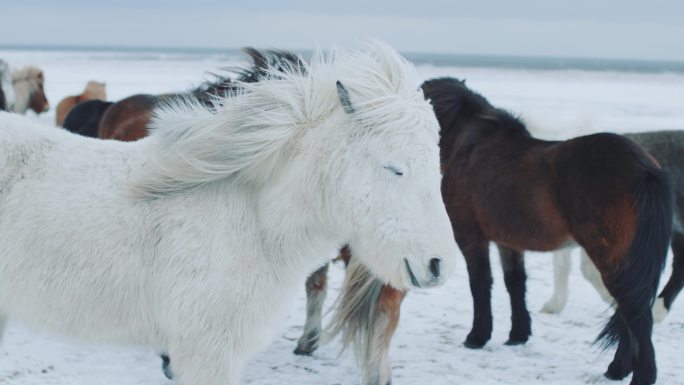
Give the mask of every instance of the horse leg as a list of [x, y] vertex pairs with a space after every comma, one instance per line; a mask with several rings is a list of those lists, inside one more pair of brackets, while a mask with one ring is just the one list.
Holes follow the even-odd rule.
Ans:
[[468, 238], [464, 237], [457, 237], [457, 242], [462, 251], [466, 261], [469, 277], [471, 293], [473, 298], [474, 314], [472, 328], [464, 343], [466, 347], [475, 349], [483, 347], [491, 337], [492, 327], [491, 296], [491, 287], [493, 282], [489, 258], [488, 241], [482, 236]]
[[568, 294], [568, 283], [571, 265], [571, 248], [565, 248], [555, 252], [553, 257], [554, 277], [554, 290], [552, 295], [543, 306], [541, 311], [544, 313], [557, 314], [561, 312], [567, 304]]
[[660, 322], [666, 317], [670, 310], [674, 300], [684, 286], [684, 233], [674, 233], [672, 239], [671, 245], [673, 253], [673, 267], [672, 274], [665, 287], [658, 297], [653, 307], [653, 313], [655, 322]]
[[370, 340], [367, 348], [370, 352], [367, 356], [369, 359], [362, 363], [363, 378], [362, 385], [391, 385], [391, 372], [389, 354], [390, 343], [393, 335], [398, 325], [400, 314], [400, 306], [407, 292], [397, 290], [385, 284], [378, 295], [377, 304], [373, 317], [370, 321], [371, 329], [368, 334]]
[[633, 337], [630, 331], [627, 323], [622, 315], [618, 313], [620, 310], [616, 310], [615, 318], [608, 322], [615, 322], [615, 336], [618, 340], [618, 346], [613, 360], [610, 364], [604, 376], [612, 380], [622, 380], [631, 373], [633, 369], [632, 362], [634, 351]]
[[298, 355], [310, 355], [318, 348], [322, 327], [322, 310], [326, 295], [328, 264], [322, 267], [310, 275], [306, 282], [307, 303], [306, 307], [307, 311], [305, 324], [302, 336], [299, 339], [294, 353]]
[[503, 268], [505, 285], [509, 294], [510, 298], [512, 312], [511, 321], [511, 329], [509, 335], [509, 340], [504, 344], [509, 345], [515, 345], [524, 344], [528, 339], [531, 334], [531, 322], [529, 313], [526, 307], [525, 297], [526, 287], [526, 274], [524, 264], [524, 254], [497, 244], [499, 251], [501, 262]]
[[183, 344], [169, 350], [170, 354], [173, 358], [173, 370], [175, 379], [179, 384], [190, 385], [238, 385], [246, 359], [239, 354], [235, 354], [228, 350], [229, 343], [218, 343], [214, 341], [202, 341], [202, 343], [197, 342], [192, 346]]
[[161, 354], [160, 356], [162, 360], [162, 370], [165, 376], [169, 379], [173, 379], [173, 373], [171, 369], [170, 357], [166, 354]]
[[599, 271], [589, 257], [584, 249], [581, 249], [580, 254], [580, 269], [584, 278], [592, 284], [601, 297], [603, 301], [614, 306], [614, 299], [607, 289], [603, 282]]

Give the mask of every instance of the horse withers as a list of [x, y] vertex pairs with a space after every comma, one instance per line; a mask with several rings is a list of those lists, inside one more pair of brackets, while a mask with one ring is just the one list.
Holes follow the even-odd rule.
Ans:
[[305, 71], [287, 70], [277, 78], [243, 85], [245, 91], [224, 100], [218, 111], [209, 111], [193, 98], [158, 109], [149, 136], [134, 143], [94, 140], [47, 127], [19, 116], [0, 114], [0, 180], [5, 187], [0, 196], [0, 314], [57, 333], [88, 341], [146, 345], [170, 354], [175, 378], [182, 384], [237, 384], [246, 360], [269, 340], [306, 273], [323, 265], [342, 244], [348, 244], [356, 259], [381, 280], [401, 289], [441, 285], [455, 265], [457, 252], [440, 192], [438, 125], [431, 107], [416, 89], [414, 68], [389, 47], [376, 43], [368, 52], [335, 52], [331, 59], [318, 55]]

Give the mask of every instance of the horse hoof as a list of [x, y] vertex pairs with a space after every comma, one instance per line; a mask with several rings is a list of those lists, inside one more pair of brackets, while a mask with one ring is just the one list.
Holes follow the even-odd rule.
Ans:
[[529, 340], [527, 338], [523, 339], [515, 339], [511, 338], [505, 342], [504, 345], [510, 346], [523, 345]]
[[663, 298], [657, 298], [652, 308], [652, 312], [654, 321], [656, 323], [660, 323], [665, 319], [668, 314], [669, 311], [665, 305], [664, 300]]
[[473, 341], [470, 339], [466, 339], [463, 343], [464, 346], [470, 349], [479, 349], [483, 348], [486, 343], [487, 342], [479, 342]]
[[543, 305], [542, 309], [540, 311], [541, 313], [550, 314], [558, 314], [561, 312], [562, 308], [561, 306], [555, 303], [548, 303], [547, 301], [547, 303]]
[[296, 355], [305, 356], [311, 356], [315, 349], [306, 349], [298, 347], [292, 352]]
[[604, 373], [604, 377], [608, 379], [618, 381], [622, 380], [629, 375], [630, 371], [621, 371], [613, 369], [609, 367], [609, 369]]
[[161, 356], [162, 360], [162, 369], [165, 376], [167, 378], [170, 380], [174, 379], [173, 378], [173, 374], [171, 370], [170, 363], [170, 359], [167, 355], [163, 355]]

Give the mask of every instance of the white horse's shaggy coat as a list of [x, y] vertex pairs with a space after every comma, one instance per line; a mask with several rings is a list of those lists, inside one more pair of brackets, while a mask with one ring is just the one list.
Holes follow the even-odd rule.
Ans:
[[[226, 99], [215, 115], [191, 100], [159, 110], [150, 136], [135, 143], [92, 140], [5, 113], [0, 114], [0, 315], [86, 341], [147, 345], [171, 354], [174, 375], [183, 384], [214, 385], [237, 384], [245, 360], [265, 343], [305, 276], [333, 256], [340, 245], [348, 242], [356, 258], [382, 280], [400, 288], [438, 285], [454, 267], [457, 251], [440, 193], [438, 126], [432, 109], [416, 86], [412, 67], [390, 48], [376, 43], [369, 51], [318, 55], [304, 73], [294, 69], [259, 83], [245, 84], [245, 93]], [[340, 100], [347, 96], [352, 104], [343, 109]], [[435, 259], [441, 260], [435, 275]]]

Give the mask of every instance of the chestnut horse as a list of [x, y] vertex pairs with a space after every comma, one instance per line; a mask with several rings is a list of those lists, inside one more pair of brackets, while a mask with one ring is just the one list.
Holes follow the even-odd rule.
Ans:
[[[222, 97], [234, 92], [239, 88], [231, 78], [223, 76], [215, 75], [215, 79], [202, 85], [186, 94], [167, 94], [159, 95], [139, 94], [128, 97], [117, 102], [108, 109], [100, 121], [98, 137], [104, 139], [114, 139], [124, 141], [135, 141], [147, 135], [147, 126], [152, 116], [152, 112], [155, 107], [178, 97], [191, 96], [210, 109], [214, 109]], [[253, 48], [245, 48], [244, 51], [254, 63], [248, 68], [235, 69], [238, 74], [237, 80], [246, 83], [252, 83], [257, 81], [269, 72], [275, 70], [279, 71], [296, 66], [301, 68], [303, 63], [301, 58], [295, 54], [286, 51], [274, 50], [260, 51]]]
[[67, 97], [62, 100], [57, 106], [56, 111], [56, 126], [63, 126], [65, 118], [71, 110], [79, 103], [90, 100], [99, 100], [104, 101], [107, 99], [106, 92], [106, 84], [94, 81], [89, 81], [81, 94]]
[[[424, 82], [423, 90], [434, 106], [441, 128], [440, 148], [443, 171], [442, 192], [457, 241], [466, 259], [475, 311], [472, 328], [464, 344], [471, 348], [480, 348], [490, 339], [492, 326], [490, 297], [492, 281], [488, 250], [489, 242], [497, 243], [513, 313], [508, 345], [525, 343], [531, 334], [530, 318], [525, 302], [524, 250], [550, 251], [577, 243], [584, 248], [600, 271], [604, 282], [617, 304], [615, 313], [597, 339], [607, 347], [618, 342], [617, 352], [606, 373], [607, 378], [622, 379], [633, 371], [632, 384], [654, 384], [656, 377], [655, 355], [651, 339], [653, 319], [650, 311], [665, 261], [672, 224], [672, 201], [669, 178], [650, 154], [628, 139], [614, 134], [597, 134], [559, 142], [543, 141], [532, 138], [522, 122], [503, 110], [495, 108], [482, 96], [468, 89], [463, 82], [448, 77]], [[404, 293], [383, 285], [360, 268], [347, 273], [339, 308], [331, 326], [331, 333], [343, 332], [343, 342], [354, 344], [364, 363], [364, 385], [390, 384], [387, 353], [390, 339], [399, 317], [399, 306]], [[322, 268], [308, 280], [307, 326], [297, 348], [297, 353], [311, 353], [318, 344], [315, 322], [321, 318], [316, 307], [325, 291], [325, 272]]]

